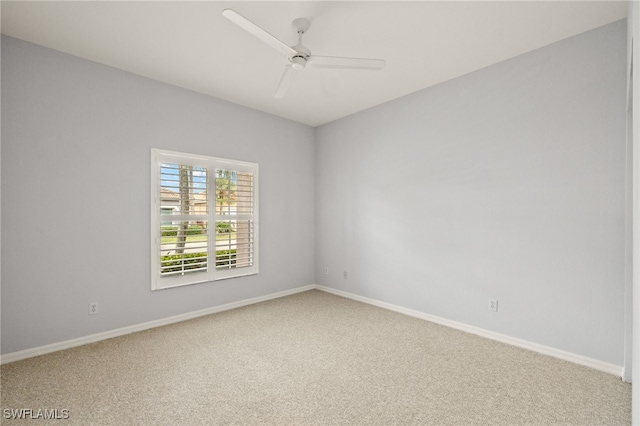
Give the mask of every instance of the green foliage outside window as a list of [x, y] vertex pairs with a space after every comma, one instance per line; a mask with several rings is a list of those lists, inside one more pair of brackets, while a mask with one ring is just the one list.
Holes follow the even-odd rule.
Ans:
[[[163, 273], [194, 269], [199, 269], [206, 268], [207, 262], [206, 253], [186, 253], [188, 254], [166, 255], [161, 257], [161, 264], [163, 268]], [[235, 267], [236, 259], [236, 252], [235, 248], [230, 250], [220, 250], [216, 251], [216, 266], [218, 267], [222, 266]]]

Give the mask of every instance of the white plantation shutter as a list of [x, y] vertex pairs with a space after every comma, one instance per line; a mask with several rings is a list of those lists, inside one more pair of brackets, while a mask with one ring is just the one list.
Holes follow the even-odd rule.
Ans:
[[258, 165], [252, 163], [152, 149], [152, 209], [151, 213], [152, 251], [152, 289], [160, 289], [258, 273], [257, 238], [257, 177]]
[[207, 271], [209, 254], [208, 240], [209, 226], [207, 200], [209, 191], [207, 177], [207, 168], [200, 166], [164, 162], [160, 163], [160, 198], [161, 202], [160, 217], [161, 221], [160, 228], [161, 235], [160, 250], [160, 276], [179, 275]]
[[220, 271], [226, 270], [250, 268], [254, 266], [255, 248], [254, 207], [255, 203], [254, 182], [254, 175], [251, 171], [241, 170], [235, 170], [228, 168], [217, 168], [215, 172], [216, 180], [216, 269]]

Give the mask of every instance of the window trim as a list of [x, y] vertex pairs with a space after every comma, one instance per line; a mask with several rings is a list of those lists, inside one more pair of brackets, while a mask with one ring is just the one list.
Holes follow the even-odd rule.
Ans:
[[[244, 161], [151, 148], [151, 177], [150, 186], [151, 198], [150, 207], [151, 287], [153, 291], [227, 279], [258, 274], [259, 268], [259, 193], [258, 188], [259, 168], [257, 163]], [[252, 266], [235, 269], [216, 270], [216, 218], [216, 196], [207, 196], [207, 220], [210, 234], [208, 240], [208, 271], [169, 277], [160, 275], [161, 225], [163, 220], [161, 213], [162, 204], [160, 198], [160, 171], [161, 163], [174, 162], [178, 164], [202, 167], [207, 169], [207, 189], [215, 194], [215, 169], [223, 169], [241, 172], [250, 172], [253, 176], [253, 201], [251, 218], [253, 226], [252, 239], [253, 237]]]

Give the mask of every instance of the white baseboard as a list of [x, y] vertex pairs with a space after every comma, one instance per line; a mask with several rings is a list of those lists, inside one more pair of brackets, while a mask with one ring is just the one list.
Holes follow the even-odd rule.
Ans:
[[473, 326], [417, 311], [399, 306], [320, 285], [316, 285], [315, 288], [330, 293], [386, 309], [456, 329], [490, 339], [550, 356], [605, 372], [619, 377], [623, 377], [623, 367], [550, 347], [505, 335]]
[[524, 340], [454, 321], [373, 299], [319, 285], [313, 284], [297, 288], [205, 309], [108, 331], [78, 338], [6, 354], [0, 357], [0, 364], [4, 364], [79, 346], [100, 341], [107, 339], [200, 317], [298, 293], [315, 289], [407, 315], [487, 338], [578, 364], [621, 377], [624, 377], [623, 367]]
[[315, 284], [258, 297], [243, 300], [174, 316], [116, 329], [69, 340], [6, 354], [0, 357], [0, 364], [4, 364], [75, 347], [145, 330], [175, 323], [211, 314], [225, 311], [269, 300], [287, 296], [317, 288]]

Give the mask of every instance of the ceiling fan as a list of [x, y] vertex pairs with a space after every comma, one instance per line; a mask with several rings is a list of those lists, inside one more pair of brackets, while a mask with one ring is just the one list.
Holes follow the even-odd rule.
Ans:
[[225, 8], [222, 13], [224, 17], [228, 19], [286, 56], [289, 62], [286, 66], [279, 83], [274, 94], [274, 98], [282, 98], [293, 82], [296, 72], [303, 70], [307, 64], [317, 68], [350, 69], [377, 70], [384, 68], [386, 62], [381, 59], [375, 59], [317, 56], [312, 54], [302, 43], [302, 35], [310, 28], [310, 22], [304, 18], [295, 19], [292, 24], [298, 35], [298, 44], [290, 47], [234, 10]]

